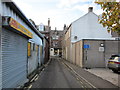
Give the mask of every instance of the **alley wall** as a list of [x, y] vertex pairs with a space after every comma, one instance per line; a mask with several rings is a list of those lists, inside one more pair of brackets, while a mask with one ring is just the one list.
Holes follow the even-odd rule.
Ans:
[[66, 48], [66, 56], [65, 54], [66, 58], [65, 59], [74, 64], [84, 68], [93, 68], [97, 67], [98, 69], [98, 67], [103, 68], [107, 67], [107, 64], [108, 60], [112, 54], [118, 54], [120, 53], [119, 49], [118, 51], [120, 41], [116, 40], [105, 40], [89, 39], [84, 39], [77, 42], [73, 43], [68, 43], [66, 46], [67, 50]]

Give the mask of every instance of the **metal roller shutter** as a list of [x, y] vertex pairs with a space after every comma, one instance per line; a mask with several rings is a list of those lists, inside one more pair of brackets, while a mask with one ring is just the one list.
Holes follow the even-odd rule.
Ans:
[[7, 30], [3, 28], [2, 31], [2, 87], [5, 88], [14, 88], [19, 86], [20, 85], [24, 84], [27, 79], [26, 77], [27, 75], [27, 67], [26, 69], [27, 65], [26, 67], [27, 63], [27, 39], [20, 35], [13, 32], [9, 30]]
[[[1, 41], [2, 29], [2, 24], [1, 26], [2, 22], [1, 13], [0, 15], [0, 90], [2, 89], [2, 63], [1, 50], [2, 52], [1, 48], [2, 50], [1, 45]], [[1, 4], [0, 2], [0, 6], [1, 8]]]

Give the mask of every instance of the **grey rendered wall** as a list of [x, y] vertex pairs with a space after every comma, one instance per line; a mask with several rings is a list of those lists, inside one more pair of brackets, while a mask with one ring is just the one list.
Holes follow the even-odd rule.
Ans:
[[120, 42], [119, 40], [119, 44], [118, 41], [116, 40], [112, 41], [114, 40], [108, 40], [110, 41], [105, 41], [105, 55], [106, 65], [107, 67], [107, 62], [108, 60], [112, 54], [116, 54], [120, 53], [119, 48], [119, 46], [120, 44], [119, 45]]
[[[83, 62], [84, 67], [89, 67], [87, 68], [91, 67], [89, 68], [96, 67], [107, 67], [108, 60], [112, 54], [116, 54], [120, 53], [119, 48], [120, 42], [119, 40], [119, 44], [117, 40], [84, 40], [84, 45], [90, 45], [90, 48], [88, 49], [82, 49], [84, 50], [84, 54], [83, 57], [84, 55], [83, 59], [84, 57]], [[105, 44], [104, 45], [104, 51], [99, 51], [99, 48], [101, 43]]]
[[27, 67], [26, 69], [27, 63], [27, 39], [22, 36], [11, 31], [6, 29], [2, 28], [2, 88], [15, 88], [19, 86], [24, 84], [27, 80]]
[[104, 52], [100, 52], [99, 49], [101, 43], [105, 43], [102, 41], [97, 40], [99, 41], [96, 40], [94, 41], [95, 40], [84, 40], [84, 45], [88, 45], [91, 47], [88, 49], [84, 49], [84, 57], [83, 64], [84, 62], [84, 67], [92, 68], [93, 67], [105, 67], [105, 61], [104, 56]]

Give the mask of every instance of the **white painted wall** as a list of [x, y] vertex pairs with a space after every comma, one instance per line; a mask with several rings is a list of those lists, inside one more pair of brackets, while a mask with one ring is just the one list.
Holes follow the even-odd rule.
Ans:
[[[72, 23], [71, 37], [71, 41], [74, 42], [78, 41], [82, 39], [111, 39], [111, 37], [112, 37], [110, 33], [108, 33], [106, 28], [105, 28], [100, 24], [99, 24], [98, 20], [98, 16], [92, 12], [90, 12], [86, 14], [77, 20]], [[76, 41], [74, 38], [74, 36], [77, 36], [78, 37]]]

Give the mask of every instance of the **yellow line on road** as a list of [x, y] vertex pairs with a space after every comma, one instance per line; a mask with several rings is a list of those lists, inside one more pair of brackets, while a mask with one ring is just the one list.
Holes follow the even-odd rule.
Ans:
[[38, 80], [38, 76], [35, 80], [36, 82]]
[[84, 86], [80, 86], [83, 88], [84, 88]]
[[79, 78], [75, 78], [78, 80], [79, 82]]
[[98, 89], [96, 87], [89, 82], [84, 78], [77, 73], [73, 68], [64, 62], [63, 61], [64, 65], [65, 65], [72, 70], [75, 74], [81, 78], [88, 84], [94, 88]]
[[32, 86], [31, 84], [28, 88], [30, 88], [28, 89], [32, 88]]

